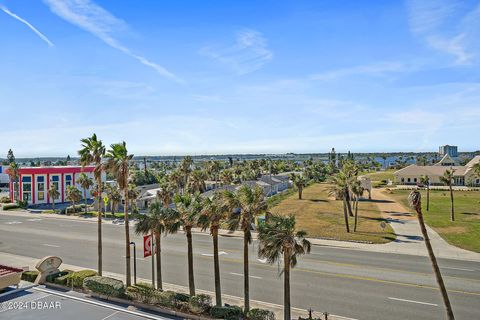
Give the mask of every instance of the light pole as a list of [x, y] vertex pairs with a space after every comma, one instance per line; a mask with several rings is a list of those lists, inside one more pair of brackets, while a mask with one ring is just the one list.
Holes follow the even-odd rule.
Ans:
[[135, 242], [131, 241], [133, 242], [130, 242], [130, 245], [133, 245], [133, 249], [134, 265], [134, 285], [138, 284], [137, 283], [136, 278], [137, 280], [136, 273], [136, 246]]

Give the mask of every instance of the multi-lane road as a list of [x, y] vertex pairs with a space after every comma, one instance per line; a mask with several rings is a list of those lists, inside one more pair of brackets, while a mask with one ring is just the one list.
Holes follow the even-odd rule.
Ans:
[[[356, 319], [430, 319], [435, 320], [444, 318], [444, 307], [427, 258], [418, 256], [380, 253], [321, 246], [314, 246], [310, 255], [301, 257], [298, 265], [292, 273], [292, 305], [297, 308], [318, 310]], [[0, 214], [0, 252], [36, 258], [54, 254], [60, 256], [66, 264], [95, 269], [97, 261], [96, 244], [97, 236], [95, 223], [67, 219], [41, 218]], [[440, 264], [457, 319], [480, 319], [480, 262], [439, 259]], [[269, 265], [257, 258], [257, 242], [251, 246], [251, 299], [282, 305], [283, 292], [282, 279], [279, 275], [280, 266]], [[221, 237], [220, 242], [222, 290], [225, 294], [242, 297], [242, 239], [231, 237]], [[165, 282], [187, 286], [186, 239], [183, 233], [162, 238], [163, 278]], [[211, 236], [207, 233], [195, 233], [194, 238], [194, 263], [196, 288], [214, 292]], [[104, 270], [116, 273], [124, 273], [124, 225], [103, 224]], [[141, 238], [132, 233], [132, 238], [137, 244], [137, 271], [139, 277], [148, 279], [151, 274], [151, 260], [142, 258]]]

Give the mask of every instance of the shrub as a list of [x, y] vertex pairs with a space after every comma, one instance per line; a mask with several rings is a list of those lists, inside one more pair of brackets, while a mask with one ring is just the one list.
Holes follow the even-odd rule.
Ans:
[[238, 306], [233, 306], [227, 305], [225, 306], [213, 306], [210, 311], [210, 315], [214, 318], [219, 319], [225, 319], [230, 320], [243, 319], [244, 314], [242, 308]]
[[145, 303], [153, 303], [156, 299], [158, 293], [150, 284], [144, 283], [138, 283], [137, 285], [131, 286], [126, 289], [126, 294], [128, 298]]
[[69, 274], [69, 272], [65, 271], [61, 271], [47, 276], [46, 278], [46, 282], [53, 283], [55, 283], [55, 280], [58, 278]]
[[22, 274], [21, 279], [25, 281], [32, 282], [34, 282], [38, 274], [38, 271], [24, 271]]
[[156, 296], [156, 304], [166, 307], [171, 308], [175, 308], [176, 306], [176, 293], [172, 291], [166, 291], [162, 292], [159, 292]]
[[18, 207], [23, 208], [24, 208], [24, 209], [28, 207], [28, 202], [27, 200], [19, 201], [21, 200], [17, 201], [17, 203]]
[[74, 271], [68, 270], [63, 270], [63, 271], [65, 274], [61, 276], [55, 278], [54, 281], [55, 284], [64, 285], [64, 287], [67, 283], [67, 280], [73, 272]]
[[17, 209], [21, 208], [18, 204], [8, 203], [10, 204], [6, 204], [2, 206], [2, 208], [4, 211]]
[[115, 279], [107, 277], [97, 276], [93, 276], [83, 279], [83, 287], [95, 293], [103, 294], [104, 295], [109, 296], [120, 297], [124, 295], [125, 289], [122, 281]]
[[247, 314], [247, 318], [250, 320], [275, 320], [275, 315], [272, 311], [263, 309], [254, 308], [254, 309], [249, 310], [249, 312]]
[[0, 196], [0, 203], [11, 203], [10, 197], [6, 196], [2, 196], [1, 198]]
[[80, 271], [74, 272], [70, 274], [67, 278], [67, 285], [71, 287], [80, 288], [82, 288], [84, 279], [90, 277], [98, 275], [95, 271], [91, 270], [82, 270]]
[[189, 308], [192, 313], [197, 314], [201, 314], [209, 311], [211, 307], [212, 301], [212, 300], [211, 296], [203, 294], [199, 294], [194, 296], [190, 297], [189, 302]]
[[181, 293], [175, 293], [175, 298], [177, 302], [189, 302], [190, 298], [190, 295], [189, 294]]

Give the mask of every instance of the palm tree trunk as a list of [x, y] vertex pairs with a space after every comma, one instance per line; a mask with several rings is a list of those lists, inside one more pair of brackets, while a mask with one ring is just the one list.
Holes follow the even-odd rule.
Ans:
[[451, 183], [450, 185], [450, 190], [451, 206], [451, 220], [452, 222], [455, 221], [454, 208], [454, 202], [453, 189]]
[[244, 255], [244, 293], [245, 315], [249, 310], [249, 258], [249, 245], [247, 233], [249, 231], [244, 231], [243, 247]]
[[347, 206], [346, 202], [348, 202], [344, 199], [343, 198], [343, 203], [344, 217], [347, 234], [348, 233], [350, 232], [348, 218]]
[[188, 254], [188, 268], [189, 286], [189, 290], [190, 296], [194, 296], [195, 294], [194, 274], [193, 263], [193, 250], [191, 226], [186, 226], [185, 229], [187, 238]]
[[214, 226], [216, 227], [212, 227], [213, 248], [214, 250], [214, 270], [215, 286], [216, 306], [222, 306], [221, 288], [220, 277], [219, 255], [218, 244], [218, 227]]
[[298, 194], [299, 200], [303, 200], [302, 199], [303, 188], [302, 187], [298, 187]]
[[421, 230], [428, 253], [436, 279], [438, 285], [440, 289], [446, 310], [447, 314], [447, 320], [453, 320], [455, 319], [448, 295], [441, 273], [435, 256], [433, 251], [424, 221], [422, 211], [421, 213], [421, 208], [417, 210], [417, 214]]
[[[100, 210], [99, 209], [97, 212], [97, 234], [98, 240], [97, 238], [98, 263], [98, 272], [99, 276], [102, 276], [103, 261], [102, 257], [103, 253], [102, 242], [102, 214]], [[100, 185], [97, 180], [97, 190], [98, 196], [97, 194], [98, 208], [100, 209], [100, 198], [99, 194], [100, 190]]]
[[290, 292], [290, 256], [289, 249], [285, 249], [284, 252], [284, 320], [290, 320], [291, 318], [291, 313]]
[[128, 206], [128, 187], [125, 187], [124, 195], [125, 197], [124, 217], [125, 223], [125, 242], [126, 248], [125, 246], [126, 266], [126, 285], [127, 287], [131, 285], [131, 271], [130, 250], [130, 242], [129, 227]]
[[157, 285], [157, 289], [159, 290], [163, 290], [162, 283], [162, 279], [161, 260], [161, 238], [160, 240], [161, 235], [158, 231], [155, 235], [155, 243], [156, 249], [155, 247], [156, 255], [156, 267]]
[[427, 203], [426, 208], [427, 212], [429, 211], [430, 195], [430, 189], [428, 184], [427, 186]]
[[353, 217], [354, 216], [353, 211], [351, 206], [350, 197], [350, 192], [348, 191], [346, 191], [345, 194], [347, 207], [348, 211], [348, 215], [351, 217]]
[[354, 208], [355, 206], [355, 211], [354, 228], [354, 232], [358, 231], [357, 230], [358, 214], [358, 203], [359, 205], [358, 196], [355, 201]]
[[84, 196], [85, 210], [85, 214], [86, 214], [88, 213], [87, 202], [86, 189], [84, 189]]

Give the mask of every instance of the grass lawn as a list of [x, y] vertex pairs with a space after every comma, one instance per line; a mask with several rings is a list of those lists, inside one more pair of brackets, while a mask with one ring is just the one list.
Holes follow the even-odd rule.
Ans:
[[366, 241], [376, 243], [385, 243], [394, 240], [395, 236], [391, 228], [388, 223], [384, 231], [379, 224], [384, 220], [375, 202], [361, 201], [359, 205], [359, 220], [357, 232], [353, 233], [354, 218], [350, 216], [349, 221], [351, 229], [351, 233], [346, 233], [344, 222], [342, 201], [334, 200], [328, 197], [327, 184], [314, 184], [304, 189], [302, 200], [298, 200], [298, 194], [294, 193], [283, 200], [275, 206], [271, 208], [271, 212], [275, 213], [286, 214], [292, 213], [296, 215], [297, 228], [307, 231], [309, 237], [320, 237], [331, 238], [341, 240], [349, 240]]
[[362, 173], [362, 175], [366, 175], [366, 176], [370, 177], [370, 178], [372, 182], [377, 181], [389, 180], [393, 181], [394, 177], [394, 175], [393, 173], [397, 170], [390, 169], [389, 170], [383, 171], [374, 172], [370, 173]]
[[[476, 191], [454, 191], [455, 215], [455, 222], [450, 222], [450, 195], [448, 191], [430, 191], [430, 211], [426, 213], [426, 191], [422, 191], [422, 203], [424, 215], [426, 223], [441, 235], [445, 240], [451, 244], [471, 251], [480, 252], [480, 192]], [[407, 198], [410, 191], [406, 190], [392, 190], [388, 195], [408, 208], [408, 203]]]

